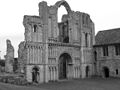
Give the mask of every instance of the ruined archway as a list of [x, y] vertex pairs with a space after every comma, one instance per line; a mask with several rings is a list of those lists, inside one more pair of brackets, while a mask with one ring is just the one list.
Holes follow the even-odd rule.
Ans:
[[71, 74], [72, 70], [71, 72], [72, 68], [72, 60], [71, 56], [67, 53], [64, 53], [60, 55], [58, 63], [59, 63], [59, 67], [58, 65], [59, 71], [59, 79], [65, 79], [69, 78], [69, 74]]
[[32, 70], [32, 82], [38, 83], [39, 81], [39, 68], [36, 66], [34, 66]]
[[58, 8], [62, 5], [65, 7], [69, 15], [70, 12], [71, 14], [71, 9], [69, 5], [65, 0], [63, 0], [56, 2], [55, 5], [57, 8], [58, 11]]
[[[69, 5], [66, 1], [62, 0], [63, 1], [58, 1], [55, 5], [57, 9], [57, 18], [58, 16], [58, 8], [62, 6], [64, 6], [67, 12], [67, 14], [63, 14], [61, 20], [61, 22], [58, 22], [59, 36], [59, 41], [65, 43], [69, 43], [69, 21], [71, 10], [70, 6]], [[58, 20], [57, 19], [57, 21], [58, 21]]]

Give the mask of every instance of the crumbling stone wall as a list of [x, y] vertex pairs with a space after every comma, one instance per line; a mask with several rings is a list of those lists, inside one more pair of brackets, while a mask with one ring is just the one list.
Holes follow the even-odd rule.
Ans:
[[14, 47], [12, 45], [10, 40], [6, 40], [7, 48], [5, 58], [5, 71], [11, 73], [13, 72], [13, 68], [14, 56]]
[[[19, 58], [22, 57], [20, 53], [26, 52], [24, 53], [25, 57], [26, 64], [25, 63], [26, 69], [26, 77], [27, 81], [32, 82], [32, 76], [33, 68], [37, 66], [39, 70], [38, 69], [39, 75], [38, 82], [47, 82], [51, 80], [55, 81], [59, 79], [59, 74], [58, 76], [59, 69], [57, 69], [57, 68], [59, 64], [59, 58], [63, 53], [67, 53], [71, 56], [72, 60], [71, 67], [71, 71], [73, 68], [73, 74], [69, 75], [70, 77], [75, 78], [81, 78], [79, 77], [85, 78], [85, 77], [93, 75], [93, 60], [94, 62], [93, 54], [94, 34], [94, 24], [91, 19], [89, 15], [86, 13], [71, 10], [70, 6], [69, 5], [65, 0], [61, 0], [50, 6], [47, 5], [47, 2], [43, 1], [39, 3], [39, 16], [33, 16], [25, 15], [23, 20], [23, 24], [25, 28], [25, 45], [20, 48], [23, 48], [23, 52], [19, 47]], [[59, 24], [58, 22], [58, 9], [62, 4], [66, 9], [68, 13], [67, 14], [62, 16], [62, 20]], [[86, 69], [87, 68], [90, 70], [86, 71]]]
[[25, 73], [25, 69], [26, 59], [26, 53], [25, 42], [24, 41], [19, 44], [18, 55], [18, 72], [23, 73]]

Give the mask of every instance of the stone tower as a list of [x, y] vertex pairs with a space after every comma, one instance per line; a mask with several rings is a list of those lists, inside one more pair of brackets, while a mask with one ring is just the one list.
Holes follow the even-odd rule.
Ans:
[[[25, 57], [26, 79], [30, 82], [39, 82], [39, 83], [43, 82], [54, 81], [63, 79], [82, 78], [89, 77], [94, 74], [94, 70], [93, 61], [94, 61], [93, 54], [94, 34], [94, 24], [90, 18], [88, 14], [77, 11], [72, 11], [69, 5], [66, 1], [62, 0], [57, 2], [54, 5], [50, 6], [47, 5], [47, 2], [44, 1], [39, 3], [39, 16], [31, 16], [25, 15], [23, 20], [23, 24], [25, 28], [25, 41], [24, 49], [26, 52]], [[68, 13], [62, 16], [62, 22], [58, 23], [58, 17], [57, 13], [59, 8], [62, 4], [66, 9]]]

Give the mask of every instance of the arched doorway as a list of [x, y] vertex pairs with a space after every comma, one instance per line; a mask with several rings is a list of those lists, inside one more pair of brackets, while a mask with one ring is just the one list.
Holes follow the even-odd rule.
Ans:
[[108, 78], [109, 76], [109, 68], [107, 67], [103, 67], [103, 74], [105, 78]]
[[67, 53], [63, 53], [59, 58], [59, 79], [65, 79], [69, 78], [70, 75], [71, 77], [70, 73], [71, 75], [72, 69], [72, 60], [71, 56]]
[[89, 77], [89, 66], [86, 66], [86, 71], [85, 69], [86, 73], [86, 77]]
[[39, 77], [39, 68], [35, 66], [32, 70], [32, 82], [38, 83]]

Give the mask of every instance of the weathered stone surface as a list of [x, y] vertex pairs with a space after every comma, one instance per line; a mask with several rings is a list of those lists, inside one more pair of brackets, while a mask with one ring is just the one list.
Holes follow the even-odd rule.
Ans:
[[[91, 19], [89, 15], [85, 13], [72, 11], [69, 5], [66, 1], [62, 0], [54, 4], [56, 5], [49, 6], [48, 7], [47, 2], [44, 1], [39, 3], [39, 16], [31, 16], [25, 15], [23, 20], [23, 24], [25, 28], [25, 38], [24, 45], [20, 43], [18, 53], [20, 61], [21, 61], [26, 64], [21, 64], [26, 66], [25, 71], [27, 81], [31, 82], [35, 82], [34, 81], [39, 83], [51, 81], [55, 81], [60, 79], [64, 79], [81, 78], [89, 77], [94, 74], [94, 68], [93, 64], [94, 60], [93, 53], [94, 35], [94, 24]], [[58, 10], [61, 5], [63, 5], [66, 9], [68, 13], [68, 14], [62, 16], [62, 20], [59, 24], [58, 21]]]
[[106, 72], [110, 75], [107, 77], [120, 77], [120, 72], [119, 74], [120, 66], [120, 59], [119, 55], [116, 55], [115, 45], [108, 45], [108, 51], [109, 55], [108, 56], [104, 56], [103, 53], [103, 47], [106, 47], [104, 45], [102, 46], [97, 47], [97, 46], [94, 48], [96, 53], [96, 74], [100, 76], [105, 77], [105, 72], [106, 74], [105, 67], [107, 67], [109, 71], [110, 72]]
[[14, 47], [12, 45], [10, 40], [6, 40], [7, 48], [6, 54], [5, 57], [5, 71], [11, 73], [13, 72], [13, 68], [14, 56]]
[[25, 73], [25, 69], [26, 59], [26, 53], [25, 42], [24, 41], [19, 44], [18, 55], [18, 72]]
[[120, 28], [116, 28], [107, 30], [99, 31], [96, 36], [96, 44], [94, 46], [95, 61], [96, 69], [96, 74], [103, 77], [120, 77], [120, 38], [119, 36], [120, 32]]

